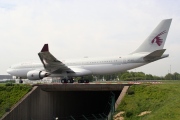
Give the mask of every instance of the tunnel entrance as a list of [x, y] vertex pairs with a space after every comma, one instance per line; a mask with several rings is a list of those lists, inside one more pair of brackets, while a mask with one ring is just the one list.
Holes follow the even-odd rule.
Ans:
[[56, 117], [62, 120], [73, 118], [79, 120], [84, 118], [93, 119], [98, 118], [100, 118], [98, 119], [107, 117], [110, 111], [111, 105], [112, 96], [114, 95], [116, 100], [120, 94], [121, 91], [111, 91], [113, 92], [105, 91], [77, 91], [73, 92], [67, 91], [62, 91], [58, 92], [48, 92], [50, 95], [52, 99], [51, 105], [52, 107], [53, 105], [52, 114], [53, 116], [51, 117]]

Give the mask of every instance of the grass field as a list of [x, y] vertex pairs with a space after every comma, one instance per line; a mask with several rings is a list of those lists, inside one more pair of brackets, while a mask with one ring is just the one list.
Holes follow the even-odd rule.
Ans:
[[[120, 112], [120, 111], [124, 111], [125, 113], [121, 116], [123, 116], [125, 120], [180, 120], [180, 81], [168, 81], [162, 84], [153, 84], [135, 85], [131, 86], [123, 100], [119, 106], [116, 112], [116, 114]], [[137, 116], [141, 113], [145, 111], [150, 111], [151, 113], [143, 115], [144, 116]]]
[[22, 85], [24, 84], [20, 85], [21, 84], [14, 85], [14, 84], [9, 86], [5, 86], [8, 84], [0, 84], [0, 119], [4, 113], [10, 111], [10, 108], [16, 103], [29, 91], [30, 91], [32, 87], [29, 85]]

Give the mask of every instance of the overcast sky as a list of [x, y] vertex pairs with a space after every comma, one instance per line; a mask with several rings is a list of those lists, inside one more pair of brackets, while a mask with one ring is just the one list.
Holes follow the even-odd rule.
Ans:
[[1, 56], [0, 61], [0, 74], [7, 74], [6, 69], [13, 64], [25, 61], [39, 60], [38, 53], [42, 48], [45, 43], [48, 43], [51, 52], [58, 60], [73, 58], [81, 58], [85, 56], [92, 57], [123, 55], [133, 52], [146, 38], [159, 23], [162, 20], [172, 18], [172, 22], [166, 42], [165, 46], [166, 52], [170, 54], [169, 58], [166, 58], [133, 70], [134, 71], [142, 71], [148, 74], [163, 76], [169, 72], [171, 64], [171, 73], [180, 72], [180, 1], [176, 0], [172, 1], [168, 0], [0, 0], [0, 42], [1, 40], [0, 52]]

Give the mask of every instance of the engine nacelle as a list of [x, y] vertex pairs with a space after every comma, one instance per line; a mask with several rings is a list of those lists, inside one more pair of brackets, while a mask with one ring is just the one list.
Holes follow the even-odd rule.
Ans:
[[27, 78], [30, 80], [39, 80], [45, 78], [43, 77], [48, 77], [50, 74], [47, 72], [43, 71], [33, 70], [34, 71], [29, 71], [27, 74]]

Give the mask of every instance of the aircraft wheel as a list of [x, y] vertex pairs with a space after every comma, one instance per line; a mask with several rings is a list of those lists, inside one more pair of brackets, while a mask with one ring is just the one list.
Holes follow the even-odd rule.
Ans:
[[78, 83], [82, 83], [82, 80], [78, 80]]
[[61, 83], [65, 83], [65, 80], [63, 79], [62, 78]]
[[71, 80], [67, 80], [67, 83], [71, 83]]
[[74, 83], [74, 80], [70, 80], [70, 83]]
[[23, 82], [24, 81], [20, 79], [19, 82], [20, 83], [22, 84]]

